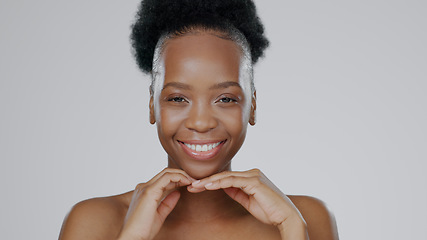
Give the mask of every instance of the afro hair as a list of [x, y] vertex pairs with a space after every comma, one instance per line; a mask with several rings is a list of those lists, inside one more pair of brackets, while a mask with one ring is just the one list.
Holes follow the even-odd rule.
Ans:
[[149, 73], [152, 69], [154, 52], [158, 41], [164, 34], [175, 34], [184, 33], [193, 27], [200, 27], [204, 29], [209, 29], [230, 32], [230, 26], [240, 31], [246, 39], [249, 45], [253, 65], [262, 56], [269, 43], [264, 34], [264, 28], [256, 12], [256, 7], [252, 0], [142, 0], [139, 9], [137, 13], [135, 22], [132, 27], [131, 41], [137, 63], [140, 69], [144, 72]]

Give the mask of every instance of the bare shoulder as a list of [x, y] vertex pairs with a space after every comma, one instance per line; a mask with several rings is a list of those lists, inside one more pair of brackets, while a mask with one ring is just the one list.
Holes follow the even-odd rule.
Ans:
[[289, 198], [299, 210], [306, 222], [310, 240], [339, 240], [338, 233], [335, 218], [332, 212], [323, 201], [314, 197], [308, 196], [288, 195]]
[[88, 239], [115, 239], [121, 228], [128, 208], [128, 202], [127, 200], [131, 192], [123, 194], [107, 197], [95, 198], [82, 201], [74, 205], [64, 220], [59, 238], [61, 240], [66, 240], [77, 239], [81, 240]]

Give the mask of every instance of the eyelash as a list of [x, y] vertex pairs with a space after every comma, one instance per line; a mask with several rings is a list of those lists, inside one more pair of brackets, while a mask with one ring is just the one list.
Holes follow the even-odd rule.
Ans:
[[185, 98], [178, 96], [173, 96], [175, 97], [171, 97], [167, 99], [167, 101], [172, 102], [176, 102], [178, 103], [186, 101]]
[[[178, 103], [187, 102], [187, 100], [183, 97], [178, 96], [174, 96], [174, 97], [167, 98], [167, 101], [170, 102]], [[238, 100], [234, 98], [228, 97], [223, 97], [216, 101], [222, 103], [234, 103], [238, 102]]]
[[[237, 102], [237, 100], [233, 98], [227, 97], [223, 97], [219, 99], [218, 102], [225, 103], [232, 103]], [[227, 100], [228, 101], [223, 101], [223, 100]]]

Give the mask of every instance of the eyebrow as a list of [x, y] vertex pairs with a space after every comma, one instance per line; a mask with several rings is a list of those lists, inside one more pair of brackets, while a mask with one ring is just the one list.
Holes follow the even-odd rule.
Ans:
[[182, 89], [189, 90], [192, 88], [190, 85], [182, 83], [176, 82], [172, 82], [165, 84], [162, 90], [166, 89], [168, 87], [173, 87]]
[[209, 88], [210, 90], [215, 89], [222, 89], [234, 86], [237, 87], [241, 88], [240, 84], [236, 82], [230, 81], [226, 81], [228, 82], [222, 82], [214, 85]]
[[[240, 84], [236, 82], [230, 81], [226, 81], [228, 82], [222, 82], [214, 85], [209, 88], [210, 90], [219, 89], [223, 89], [234, 86], [237, 87], [241, 88]], [[166, 84], [165, 84], [162, 90], [166, 89], [168, 87], [173, 87], [186, 90], [190, 90], [192, 89], [191, 85], [190, 85], [183, 83], [175, 82], [171, 82]]]

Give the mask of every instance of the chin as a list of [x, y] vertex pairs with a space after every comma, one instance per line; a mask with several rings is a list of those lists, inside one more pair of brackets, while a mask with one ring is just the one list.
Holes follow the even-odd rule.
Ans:
[[183, 170], [192, 177], [199, 180], [210, 176], [215, 174], [229, 169], [230, 168], [225, 167], [221, 167], [204, 164], [200, 165], [202, 166], [193, 166], [195, 165], [187, 166], [183, 166]]

